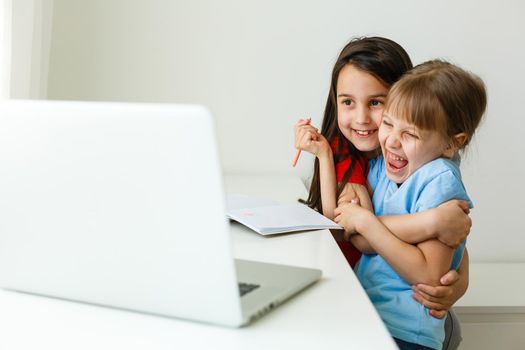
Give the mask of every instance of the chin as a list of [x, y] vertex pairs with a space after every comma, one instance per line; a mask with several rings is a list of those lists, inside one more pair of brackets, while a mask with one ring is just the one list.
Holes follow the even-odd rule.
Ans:
[[352, 144], [353, 144], [355, 148], [362, 152], [369, 152], [374, 151], [379, 148], [379, 144], [368, 142], [364, 142], [361, 140], [352, 140]]
[[394, 171], [394, 172], [389, 169], [387, 164], [386, 169], [386, 174], [389, 179], [393, 182], [399, 185], [403, 183], [408, 177], [405, 172], [401, 171]]

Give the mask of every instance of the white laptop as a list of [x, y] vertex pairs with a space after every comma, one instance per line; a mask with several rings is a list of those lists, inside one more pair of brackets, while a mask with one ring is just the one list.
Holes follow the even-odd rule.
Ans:
[[245, 325], [318, 280], [321, 274], [319, 270], [234, 260], [228, 222], [225, 213], [225, 201], [212, 118], [209, 112], [201, 106], [179, 105], [34, 101], [0, 102], [0, 286], [7, 289], [172, 317], [231, 326]]

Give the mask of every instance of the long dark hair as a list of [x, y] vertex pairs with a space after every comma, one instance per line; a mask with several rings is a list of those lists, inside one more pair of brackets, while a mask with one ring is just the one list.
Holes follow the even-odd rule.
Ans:
[[[321, 132], [331, 145], [333, 141], [337, 141], [337, 149], [334, 154], [334, 164], [338, 163], [346, 157], [351, 157], [350, 167], [345, 173], [341, 182], [337, 189], [337, 198], [339, 196], [352, 173], [357, 159], [363, 156], [343, 135], [339, 129], [337, 119], [337, 82], [340, 72], [346, 65], [350, 64], [359, 69], [372, 75], [388, 87], [395, 83], [403, 74], [412, 68], [412, 63], [407, 53], [400, 45], [393, 41], [382, 37], [363, 37], [352, 39], [342, 50], [333, 68], [329, 92], [323, 118]], [[319, 161], [316, 157], [314, 165], [314, 171], [308, 198], [305, 202], [309, 206], [322, 212], [322, 207], [320, 185]], [[342, 153], [346, 149], [349, 153]]]

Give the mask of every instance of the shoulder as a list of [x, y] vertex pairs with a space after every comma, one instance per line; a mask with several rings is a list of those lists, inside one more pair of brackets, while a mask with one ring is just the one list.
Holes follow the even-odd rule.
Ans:
[[444, 158], [440, 158], [426, 164], [416, 171], [410, 180], [410, 183], [414, 191], [418, 193], [419, 210], [425, 210], [437, 206], [449, 200], [456, 199], [466, 200], [471, 208], [473, 206], [471, 201], [467, 194], [466, 190], [461, 178], [461, 174], [458, 165], [452, 161]]
[[382, 171], [384, 167], [384, 159], [382, 155], [369, 161], [368, 166], [368, 174], [367, 179], [372, 189], [375, 189], [380, 178]]
[[369, 171], [372, 172], [379, 172], [384, 165], [384, 159], [382, 155], [368, 161]]
[[424, 165], [415, 172], [412, 176], [417, 178], [424, 179], [431, 181], [436, 178], [442, 177], [442, 176], [455, 178], [459, 181], [461, 181], [461, 173], [458, 164], [448, 159], [442, 158], [438, 158]]

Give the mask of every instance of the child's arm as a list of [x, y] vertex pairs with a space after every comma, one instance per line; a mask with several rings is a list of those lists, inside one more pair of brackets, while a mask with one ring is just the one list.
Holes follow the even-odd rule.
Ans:
[[457, 271], [452, 270], [450, 271], [440, 279], [441, 286], [432, 286], [423, 284], [413, 285], [414, 299], [429, 309], [430, 313], [433, 317], [440, 318], [445, 317], [448, 311], [465, 293], [468, 287], [469, 281], [469, 259], [466, 247], [464, 253], [460, 266]]
[[457, 248], [466, 238], [471, 229], [472, 221], [468, 215], [470, 211], [468, 205], [465, 201], [457, 200], [452, 200], [442, 204], [436, 208], [416, 213], [396, 216], [383, 216], [379, 217], [380, 221], [395, 235], [407, 243], [415, 244], [430, 239], [436, 238], [444, 244], [452, 248]]
[[322, 211], [323, 215], [331, 219], [334, 219], [334, 210], [336, 207], [336, 201], [337, 185], [335, 172], [335, 168], [332, 150], [326, 138], [314, 127], [305, 120], [300, 120], [295, 126], [295, 146], [296, 148], [310, 153], [317, 157], [319, 162], [320, 189], [321, 193]]
[[[469, 211], [467, 202], [456, 200], [452, 200], [432, 209], [417, 213], [388, 218], [393, 221], [383, 220], [388, 217], [378, 218], [390, 229], [389, 225], [398, 225], [396, 229], [402, 232], [406, 229], [406, 233], [412, 233], [417, 239], [417, 232], [415, 236], [413, 228], [425, 233], [419, 237], [426, 238], [425, 234], [432, 235], [435, 231], [439, 240], [441, 235], [449, 241], [444, 243], [454, 248], [463, 240], [470, 231], [471, 221], [468, 215]], [[469, 281], [468, 268], [468, 254], [465, 249], [465, 254], [457, 272], [453, 270], [449, 271], [440, 278], [441, 285], [436, 287], [424, 284], [414, 285], [414, 298], [429, 309], [431, 315], [437, 318], [443, 318], [453, 304], [463, 296], [467, 289]], [[364, 254], [375, 254], [376, 252], [361, 234], [353, 234], [349, 238], [353, 245]], [[396, 218], [401, 219], [395, 223]]]
[[337, 206], [344, 203], [348, 203], [355, 202], [366, 209], [373, 211], [373, 207], [368, 190], [365, 186], [357, 183], [350, 183], [352, 182], [346, 184], [337, 200]]
[[[416, 244], [431, 239], [436, 238], [442, 242], [452, 248], [457, 248], [461, 242], [465, 240], [470, 231], [472, 222], [468, 214], [470, 211], [466, 202], [459, 200], [452, 200], [442, 204], [436, 208], [416, 213], [396, 216], [382, 216], [377, 218], [397, 237], [407, 243]], [[374, 253], [373, 249], [364, 238], [357, 235], [351, 235], [350, 240], [361, 252], [369, 254]], [[349, 202], [349, 195], [339, 200], [340, 204]], [[361, 186], [364, 190], [364, 186], [358, 185], [353, 186]], [[355, 232], [346, 231], [350, 234]]]
[[[469, 261], [467, 249], [466, 248], [460, 266], [457, 271], [451, 270], [441, 277], [439, 286], [433, 286], [425, 284], [418, 284], [413, 286], [414, 296], [415, 300], [428, 308], [430, 313], [433, 317], [442, 318], [446, 316], [448, 311], [465, 293], [468, 287], [469, 281]], [[350, 241], [362, 252], [366, 254], [373, 254], [375, 251], [361, 234], [355, 234], [350, 236]]]
[[337, 205], [336, 201], [337, 185], [333, 155], [330, 147], [329, 147], [322, 150], [318, 155], [319, 163], [320, 186], [323, 215], [332, 220], [334, 219], [334, 211]]
[[358, 232], [370, 243], [371, 247], [387, 261], [408, 283], [413, 284], [422, 283], [432, 285], [439, 285], [439, 280], [450, 268], [453, 253], [453, 249], [445, 245], [434, 239], [420, 243], [415, 246], [404, 242], [395, 236], [391, 234], [388, 230], [373, 213], [355, 204], [351, 203], [342, 205], [337, 209], [335, 221], [346, 228], [348, 227]]

